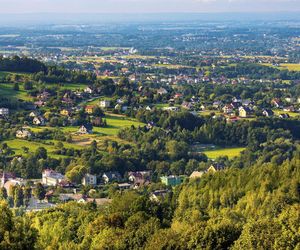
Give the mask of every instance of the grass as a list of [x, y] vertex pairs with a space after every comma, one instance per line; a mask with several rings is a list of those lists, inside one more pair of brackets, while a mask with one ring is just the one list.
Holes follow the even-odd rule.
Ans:
[[[89, 137], [110, 136], [116, 136], [118, 133], [120, 129], [125, 128], [133, 126], [132, 125], [136, 127], [146, 125], [142, 123], [124, 116], [107, 115], [105, 118], [108, 126], [104, 128], [102, 127], [94, 127], [93, 130], [94, 133], [90, 135], [86, 135]], [[77, 126], [73, 127], [71, 126], [67, 126], [65, 127], [61, 127], [60, 130], [64, 133], [68, 134], [71, 133], [75, 133], [77, 132], [79, 127]], [[40, 132], [45, 129], [54, 129], [56, 128], [46, 127], [31, 127], [30, 129], [34, 132]]]
[[289, 112], [281, 110], [273, 110], [274, 114], [277, 116], [279, 116], [281, 114], [287, 114], [291, 117], [296, 117], [300, 115], [299, 113], [293, 112]]
[[15, 98], [25, 100], [29, 100], [33, 99], [31, 97], [27, 95], [27, 93], [23, 88], [22, 84], [19, 84], [20, 89], [19, 91], [15, 91], [13, 88], [13, 85], [15, 84], [9, 83], [0, 83], [0, 94], [1, 96]]
[[207, 157], [211, 159], [215, 159], [219, 157], [223, 157], [226, 156], [230, 159], [234, 158], [235, 157], [239, 156], [242, 151], [246, 149], [244, 148], [219, 148], [221, 149], [208, 150], [204, 150], [203, 153], [207, 155]]
[[[50, 145], [51, 142], [55, 144], [59, 141], [51, 140], [45, 140], [45, 142], [44, 143], [40, 142], [30, 141], [19, 139], [13, 139], [15, 140], [10, 140], [4, 141], [8, 146], [12, 148], [16, 155], [23, 155], [25, 154], [21, 148], [25, 147], [29, 148], [29, 153], [27, 154], [31, 154], [36, 151], [38, 147], [43, 147], [47, 149], [48, 155], [54, 158], [62, 158], [66, 156], [58, 155], [57, 155], [52, 152], [56, 149], [55, 145]], [[63, 142], [65, 148], [83, 149], [82, 148], [82, 147], [78, 145], [72, 144], [65, 142]]]
[[288, 69], [290, 71], [300, 71], [300, 64], [280, 64], [280, 67], [286, 69]]
[[268, 63], [263, 63], [262, 65], [275, 68], [282, 70], [286, 70], [286, 69], [290, 71], [300, 71], [300, 64], [296, 64], [290, 63], [280, 64], [280, 66], [273, 66], [272, 64]]

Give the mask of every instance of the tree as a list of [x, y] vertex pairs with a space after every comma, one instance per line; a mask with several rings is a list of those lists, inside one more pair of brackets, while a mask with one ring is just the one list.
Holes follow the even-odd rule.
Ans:
[[47, 151], [44, 147], [41, 147], [37, 148], [37, 149], [35, 153], [36, 158], [39, 159], [47, 159]]
[[33, 85], [32, 82], [26, 81], [24, 84], [24, 89], [27, 90], [32, 90], [33, 89]]
[[0, 189], [0, 200], [3, 200], [1, 199], [6, 200], [8, 196], [6, 188], [2, 187]]
[[13, 88], [15, 91], [19, 91], [19, 84], [16, 82], [15, 81]]
[[23, 192], [22, 186], [21, 188], [19, 185], [16, 185], [15, 189], [14, 190], [14, 207], [18, 207], [23, 206], [24, 203], [23, 202], [24, 197]]
[[43, 200], [45, 197], [46, 192], [44, 186], [40, 183], [38, 183], [35, 188], [34, 191], [34, 196], [39, 200]]

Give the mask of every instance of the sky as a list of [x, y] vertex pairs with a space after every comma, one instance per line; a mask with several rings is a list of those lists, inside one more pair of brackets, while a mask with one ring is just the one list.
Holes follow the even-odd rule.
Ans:
[[0, 14], [25, 13], [108, 13], [167, 13], [178, 12], [176, 13], [191, 12], [195, 13], [202, 12], [267, 12], [290, 11], [300, 11], [300, 0], [0, 0]]

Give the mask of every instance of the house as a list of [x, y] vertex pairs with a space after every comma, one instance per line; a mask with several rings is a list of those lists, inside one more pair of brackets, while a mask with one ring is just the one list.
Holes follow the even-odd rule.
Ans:
[[171, 191], [167, 190], [157, 190], [151, 193], [149, 198], [150, 198], [151, 201], [155, 202], [159, 202], [165, 198], [168, 194]]
[[214, 101], [213, 104], [212, 104], [215, 109], [218, 109], [222, 104], [222, 102], [220, 101]]
[[279, 115], [279, 118], [286, 119], [290, 118], [289, 114], [285, 113], [283, 113]]
[[275, 114], [274, 113], [271, 109], [267, 109], [263, 110], [262, 114], [267, 117], [271, 117]]
[[281, 102], [278, 98], [274, 98], [271, 102], [271, 104], [277, 108], [281, 108], [282, 106]]
[[90, 124], [86, 124], [84, 125], [83, 125], [79, 128], [78, 133], [81, 134], [92, 134], [93, 132], [93, 126]]
[[132, 185], [128, 183], [121, 183], [119, 184], [118, 185], [118, 189], [123, 190], [130, 189]]
[[45, 91], [43, 91], [43, 92], [37, 95], [37, 99], [42, 100], [40, 101], [44, 101], [48, 100], [51, 95], [49, 92]]
[[252, 110], [248, 107], [244, 107], [242, 105], [239, 109], [239, 116], [245, 118], [252, 114], [253, 113]]
[[4, 186], [7, 181], [15, 179], [15, 175], [12, 173], [7, 172], [3, 171], [0, 175], [0, 181], [1, 179], [0, 186], [0, 187], [4, 187]]
[[31, 132], [25, 129], [21, 129], [16, 132], [16, 137], [19, 138], [26, 139], [24, 138], [29, 138], [33, 135], [30, 133]]
[[42, 184], [48, 186], [56, 186], [65, 181], [65, 176], [60, 173], [57, 172], [51, 169], [47, 169], [43, 171], [42, 176]]
[[102, 108], [109, 108], [111, 104], [112, 103], [108, 100], [103, 100], [99, 102], [99, 106]]
[[88, 94], [92, 94], [94, 92], [92, 88], [93, 87], [86, 87], [84, 90], [84, 92]]
[[136, 172], [130, 172], [128, 173], [128, 177], [129, 181], [133, 183], [138, 186], [143, 186], [141, 185], [149, 184], [150, 182], [150, 178], [151, 172], [149, 171], [140, 171]]
[[171, 187], [179, 185], [183, 182], [184, 179], [183, 176], [177, 176], [171, 175], [173, 176], [163, 176], [160, 178], [162, 183], [168, 186], [173, 186]]
[[222, 109], [224, 113], [225, 114], [229, 114], [233, 113], [233, 105], [229, 104], [228, 104], [226, 105], [222, 108]]
[[71, 116], [72, 113], [70, 109], [62, 109], [60, 112], [61, 115], [66, 116]]
[[168, 92], [165, 88], [161, 88], [157, 90], [157, 94], [162, 95], [169, 93]]
[[87, 105], [85, 108], [85, 112], [89, 114], [92, 114], [94, 110], [96, 107], [97, 106], [91, 105]]
[[212, 172], [214, 173], [218, 171], [223, 170], [225, 169], [225, 165], [220, 163], [213, 163], [207, 170], [207, 172]]
[[188, 177], [192, 179], [198, 178], [201, 178], [204, 173], [203, 171], [195, 171]]
[[111, 172], [105, 172], [102, 176], [102, 180], [103, 178], [104, 183], [107, 183], [115, 181], [119, 181], [121, 180], [121, 176], [118, 172], [114, 171], [109, 171]]
[[295, 112], [295, 108], [292, 106], [288, 106], [290, 107], [285, 107], [284, 106], [283, 111], [288, 112]]
[[97, 176], [95, 175], [90, 174], [86, 174], [82, 179], [82, 185], [86, 186], [89, 185], [93, 186], [97, 185]]
[[36, 117], [40, 115], [38, 111], [32, 111], [29, 115], [29, 117], [33, 118]]
[[193, 103], [184, 101], [181, 106], [186, 109], [190, 110], [194, 108], [194, 107]]
[[36, 125], [41, 126], [45, 125], [45, 119], [41, 116], [36, 116], [38, 117], [34, 117], [33, 120], [33, 124]]
[[0, 108], [0, 115], [4, 116], [8, 116], [9, 114], [9, 109], [7, 108]]

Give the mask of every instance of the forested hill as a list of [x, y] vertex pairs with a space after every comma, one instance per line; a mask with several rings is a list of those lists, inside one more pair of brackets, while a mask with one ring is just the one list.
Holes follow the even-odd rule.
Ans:
[[139, 193], [133, 191], [115, 195], [111, 204], [107, 207], [97, 208], [92, 204], [82, 205], [75, 203], [68, 203], [57, 208], [21, 216], [15, 218], [4, 203], [0, 203], [0, 249], [12, 249], [17, 243], [18, 249], [168, 249], [296, 249], [300, 248], [300, 204], [300, 156], [299, 151], [295, 151], [294, 157], [290, 160], [286, 160], [280, 165], [274, 163], [258, 164], [248, 168], [240, 169], [233, 168], [212, 174], [206, 174], [200, 179], [188, 181], [159, 203], [150, 200], [147, 192]]

